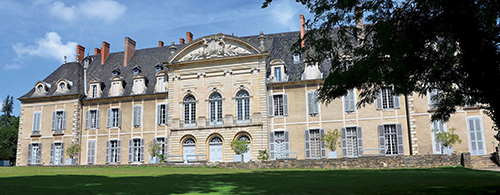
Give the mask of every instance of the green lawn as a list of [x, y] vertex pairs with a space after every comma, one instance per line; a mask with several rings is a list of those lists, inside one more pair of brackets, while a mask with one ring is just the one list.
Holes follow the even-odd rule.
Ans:
[[238, 170], [214, 168], [178, 168], [156, 167], [108, 167], [104, 168], [78, 167], [0, 167], [0, 194], [63, 194], [203, 194], [207, 193], [216, 194], [458, 194], [500, 194], [500, 173], [467, 169], [459, 167], [453, 168], [418, 169], [366, 170], [281, 169], [243, 170]]

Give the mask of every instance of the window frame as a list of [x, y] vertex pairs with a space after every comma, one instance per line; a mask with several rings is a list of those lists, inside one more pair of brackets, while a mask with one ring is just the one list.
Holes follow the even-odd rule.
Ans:
[[[196, 102], [197, 101], [195, 96], [191, 94], [187, 94], [183, 99], [183, 125], [186, 126], [196, 126]], [[192, 97], [192, 100], [187, 101], [188, 97]]]
[[223, 101], [222, 95], [218, 92], [214, 92], [210, 95], [209, 100], [209, 124], [212, 125], [220, 125], [223, 123], [223, 119], [222, 106], [223, 106], [222, 99]]
[[236, 95], [236, 113], [237, 121], [242, 122], [248, 122], [250, 119], [250, 95], [248, 91], [246, 90], [240, 90]]
[[32, 135], [41, 135], [42, 121], [42, 111], [36, 111], [34, 112], [33, 113], [33, 120]]
[[[166, 103], [159, 103], [158, 102], [157, 107], [156, 124], [161, 126], [162, 125], [166, 125], [168, 122], [168, 104]], [[164, 108], [162, 108], [163, 106]], [[163, 113], [162, 110], [163, 109]]]

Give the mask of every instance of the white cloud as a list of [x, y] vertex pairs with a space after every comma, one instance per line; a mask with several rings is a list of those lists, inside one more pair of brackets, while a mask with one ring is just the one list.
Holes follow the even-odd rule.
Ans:
[[50, 9], [50, 13], [54, 16], [60, 19], [67, 21], [73, 21], [77, 19], [83, 18], [96, 19], [100, 19], [107, 23], [111, 23], [123, 15], [126, 11], [127, 7], [115, 1], [111, 0], [87, 0], [76, 5], [70, 6], [66, 6], [63, 2], [59, 1], [53, 2]]
[[35, 41], [35, 45], [27, 45], [27, 46], [22, 43], [17, 43], [12, 46], [17, 55], [17, 58], [20, 59], [24, 56], [28, 55], [29, 56], [35, 56], [58, 60], [62, 63], [64, 60], [64, 56], [67, 56], [67, 60], [75, 59], [75, 50], [77, 43], [75, 42], [69, 42], [63, 43], [60, 36], [55, 32], [47, 32], [44, 38], [39, 39]]
[[1, 68], [4, 70], [17, 70], [22, 68], [22, 66], [20, 64], [16, 63], [9, 63], [11, 64], [6, 64]]
[[277, 1], [273, 4], [275, 5], [270, 6], [272, 15], [274, 20], [278, 23], [284, 26], [289, 30], [293, 30], [299, 28], [301, 24], [298, 24], [299, 19], [293, 17], [298, 15], [299, 10], [297, 6], [297, 3], [293, 1]]

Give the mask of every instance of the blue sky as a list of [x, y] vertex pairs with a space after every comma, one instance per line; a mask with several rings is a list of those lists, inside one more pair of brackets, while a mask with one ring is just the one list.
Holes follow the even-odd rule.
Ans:
[[[139, 1], [127, 0], [84, 0], [74, 1], [52, 0], [0, 0], [0, 7], [0, 87], [0, 99], [3, 101], [8, 94], [17, 98], [23, 95], [31, 89], [37, 81], [42, 80], [63, 63], [65, 55], [68, 62], [75, 61], [76, 45], [80, 44], [86, 48], [86, 53], [93, 54], [93, 49], [102, 47], [102, 40], [111, 44], [111, 52], [124, 51], [124, 37], [130, 37], [137, 42], [136, 49], [156, 47], [161, 39], [168, 46], [173, 40], [178, 44], [180, 38], [185, 38], [186, 31], [192, 32], [195, 39], [206, 35], [219, 33], [232, 34], [238, 36], [257, 35], [261, 30], [266, 34], [300, 30], [299, 15], [304, 14], [308, 19], [310, 16], [303, 6], [291, 0], [283, 0], [274, 2], [271, 6], [265, 9], [261, 8], [262, 0], [223, 0], [217, 1], [195, 0], [143, 0]], [[16, 100], [14, 104], [14, 114], [19, 116], [20, 102]]]

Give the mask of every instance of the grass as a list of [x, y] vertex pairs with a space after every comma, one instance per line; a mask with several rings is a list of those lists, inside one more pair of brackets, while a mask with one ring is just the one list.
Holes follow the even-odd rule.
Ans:
[[472, 170], [459, 167], [424, 169], [359, 170], [292, 169], [271, 169], [251, 170], [183, 167], [175, 168], [157, 167], [17, 167], [0, 167], [0, 194], [124, 194], [500, 194], [500, 173], [495, 172]]

